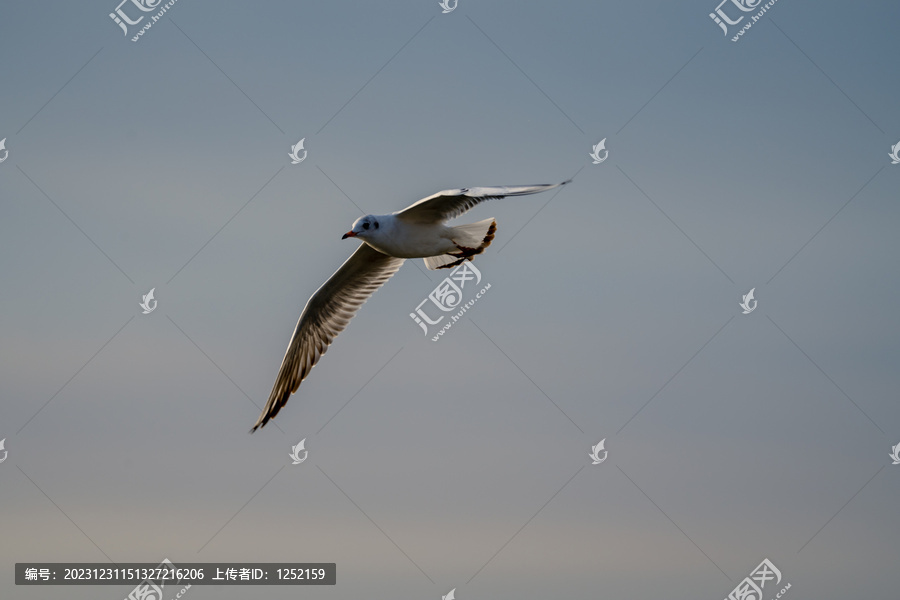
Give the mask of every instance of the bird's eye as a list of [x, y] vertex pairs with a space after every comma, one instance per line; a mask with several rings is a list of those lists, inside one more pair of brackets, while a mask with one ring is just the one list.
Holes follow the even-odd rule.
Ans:
[[369, 224], [368, 222], [364, 222], [363, 224], [363, 228], [367, 230], [369, 229]]

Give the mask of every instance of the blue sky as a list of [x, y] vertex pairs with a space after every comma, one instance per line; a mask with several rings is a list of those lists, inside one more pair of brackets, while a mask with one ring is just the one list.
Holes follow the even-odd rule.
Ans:
[[[900, 439], [897, 296], [898, 166], [887, 155], [900, 138], [896, 68], [896, 4], [779, 1], [735, 44], [711, 21], [716, 2], [465, 2], [443, 15], [437, 2], [249, 3], [180, 0], [134, 44], [108, 16], [115, 2], [13, 2], [0, 6], [0, 133], [10, 154], [0, 165], [0, 434], [9, 454], [0, 466], [1, 596], [20, 598], [124, 598], [130, 587], [14, 587], [12, 564], [29, 561], [128, 562], [336, 562], [338, 585], [299, 590], [307, 598], [439, 598], [455, 586], [457, 598], [723, 598], [767, 557], [793, 586], [783, 597], [894, 599], [900, 582], [895, 565], [900, 467], [887, 456]], [[275, 420], [256, 435], [246, 434], [264, 403], [297, 318], [309, 295], [349, 256], [357, 242], [339, 239], [361, 213], [387, 213], [446, 188], [574, 181], [560, 192], [492, 201], [461, 217], [460, 223], [496, 217], [498, 236], [476, 263], [491, 288], [436, 344], [408, 316], [446, 275], [411, 261], [367, 303]], [[188, 598], [244, 598], [246, 589], [194, 586]], [[294, 587], [254, 588], [259, 598], [297, 598]], [[305, 437], [309, 460], [291, 466], [289, 449]], [[604, 438], [609, 460], [593, 466], [587, 453]], [[308, 158], [293, 166], [287, 153], [303, 137]], [[604, 137], [609, 158], [594, 165], [588, 153]], [[138, 303], [152, 287], [159, 306], [144, 316]], [[738, 303], [752, 287], [758, 308], [745, 316]]]

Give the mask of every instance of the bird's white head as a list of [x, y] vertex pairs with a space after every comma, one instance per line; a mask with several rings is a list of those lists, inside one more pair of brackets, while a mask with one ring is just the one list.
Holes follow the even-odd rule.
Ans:
[[362, 238], [373, 237], [378, 230], [380, 226], [378, 218], [373, 215], [367, 215], [362, 217], [361, 217], [354, 222], [351, 230], [343, 235], [341, 239], [345, 239], [349, 237], [357, 237]]

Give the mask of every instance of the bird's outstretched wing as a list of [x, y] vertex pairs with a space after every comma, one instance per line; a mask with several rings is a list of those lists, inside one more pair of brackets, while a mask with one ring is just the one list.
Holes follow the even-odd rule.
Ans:
[[487, 200], [512, 196], [533, 194], [555, 188], [567, 184], [570, 180], [557, 184], [551, 184], [523, 186], [476, 187], [442, 191], [418, 201], [405, 209], [394, 213], [397, 217], [406, 221], [420, 223], [437, 223], [460, 216], [478, 204]]
[[329, 279], [312, 295], [302, 312], [290, 342], [266, 405], [251, 432], [263, 426], [279, 412], [335, 338], [346, 326], [359, 309], [403, 264], [404, 259], [389, 256], [380, 252], [363, 242], [359, 247]]

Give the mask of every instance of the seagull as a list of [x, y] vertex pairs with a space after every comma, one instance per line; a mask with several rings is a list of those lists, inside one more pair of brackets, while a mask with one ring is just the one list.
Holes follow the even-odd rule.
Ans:
[[362, 242], [357, 249], [329, 279], [311, 296], [301, 314], [288, 346], [267, 402], [251, 432], [255, 431], [276, 416], [340, 332], [344, 330], [363, 304], [399, 269], [407, 258], [423, 258], [428, 270], [452, 268], [482, 253], [491, 244], [497, 229], [496, 220], [489, 218], [475, 223], [452, 226], [446, 225], [446, 221], [457, 217], [487, 200], [538, 193], [564, 185], [572, 180], [561, 183], [525, 186], [479, 187], [445, 190], [418, 201], [403, 210], [385, 215], [366, 215], [356, 220], [342, 239], [357, 238]]

